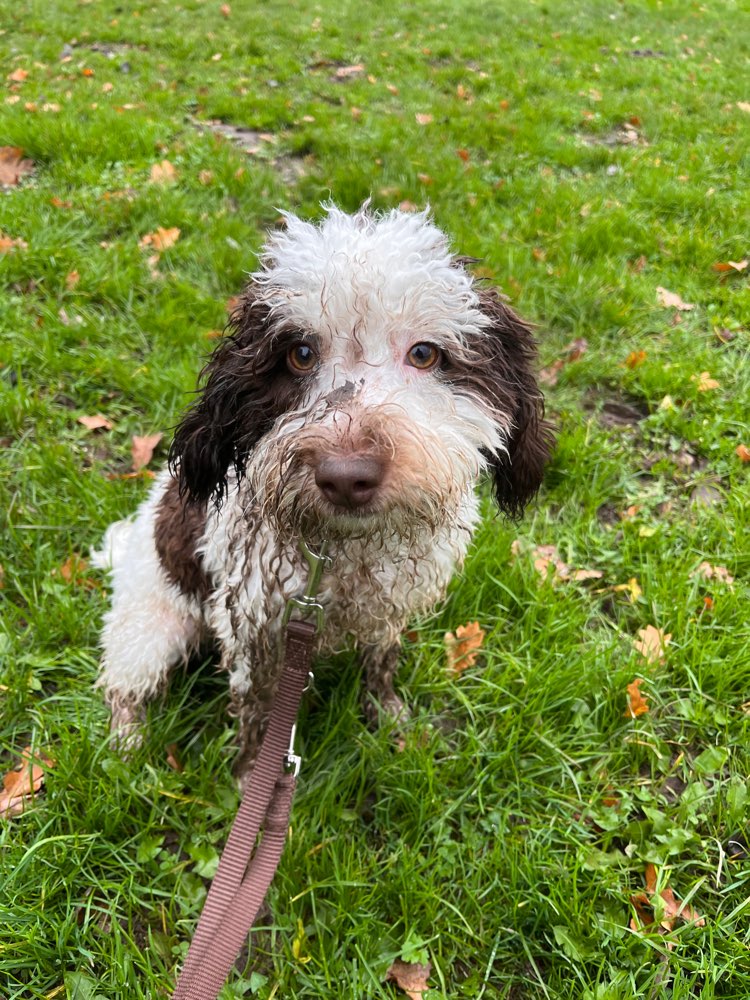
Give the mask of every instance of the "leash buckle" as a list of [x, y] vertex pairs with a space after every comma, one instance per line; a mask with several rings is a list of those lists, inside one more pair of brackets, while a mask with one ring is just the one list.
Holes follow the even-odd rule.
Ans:
[[296, 733], [296, 722], [292, 727], [289, 746], [284, 757], [284, 770], [287, 774], [291, 773], [295, 779], [298, 777], [300, 770], [302, 760], [301, 756], [294, 752], [294, 748]]
[[323, 573], [332, 561], [326, 554], [327, 542], [323, 541], [320, 552], [313, 551], [302, 538], [299, 546], [308, 565], [308, 577], [304, 592], [289, 599], [286, 604], [282, 620], [282, 627], [286, 626], [295, 610], [299, 613], [299, 617], [304, 620], [312, 616], [315, 621], [316, 632], [321, 632], [324, 620], [324, 609], [321, 603], [315, 599], [319, 589]]

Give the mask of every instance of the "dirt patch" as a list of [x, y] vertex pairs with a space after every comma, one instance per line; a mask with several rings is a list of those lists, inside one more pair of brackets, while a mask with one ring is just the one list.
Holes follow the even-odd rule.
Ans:
[[614, 398], [604, 401], [597, 415], [600, 423], [607, 428], [616, 428], [630, 426], [636, 426], [650, 414], [645, 404], [640, 401], [618, 399]]
[[628, 146], [647, 147], [649, 144], [636, 124], [629, 122], [624, 122], [608, 132], [600, 134], [577, 132], [576, 135], [579, 141], [584, 145], [591, 147], [603, 146], [607, 147]]
[[314, 158], [310, 154], [297, 156], [286, 154], [273, 155], [270, 151], [279, 143], [279, 136], [274, 133], [264, 132], [245, 126], [225, 122], [217, 119], [207, 120], [192, 119], [192, 124], [202, 134], [210, 132], [233, 144], [248, 156], [256, 157], [271, 166], [279, 175], [282, 181], [288, 185], [294, 185], [307, 174]]

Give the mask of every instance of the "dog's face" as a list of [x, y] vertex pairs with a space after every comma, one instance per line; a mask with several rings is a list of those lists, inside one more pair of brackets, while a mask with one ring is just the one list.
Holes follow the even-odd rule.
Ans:
[[309, 522], [324, 523], [329, 534], [379, 530], [385, 522], [402, 531], [417, 523], [436, 527], [452, 519], [482, 469], [492, 468], [499, 506], [516, 515], [539, 486], [550, 443], [541, 416], [542, 400], [531, 370], [535, 352], [530, 331], [494, 293], [475, 290], [470, 274], [450, 252], [445, 237], [425, 216], [392, 212], [380, 218], [364, 211], [350, 217], [332, 208], [319, 227], [288, 215], [286, 230], [272, 237], [231, 324], [232, 332], [209, 361], [202, 395], [179, 426], [170, 455], [184, 491], [194, 501], [222, 500], [230, 466], [247, 479], [266, 516], [283, 529], [297, 530]]

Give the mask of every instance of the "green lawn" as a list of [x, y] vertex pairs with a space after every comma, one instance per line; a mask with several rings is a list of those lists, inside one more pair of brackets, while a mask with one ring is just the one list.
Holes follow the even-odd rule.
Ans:
[[[248, 963], [222, 996], [267, 999], [403, 996], [384, 976], [394, 958], [432, 962], [429, 998], [745, 998], [750, 996], [749, 730], [750, 726], [750, 470], [740, 446], [750, 447], [749, 268], [750, 33], [745, 3], [442, 0], [406, 5], [391, 0], [140, 3], [109, 0], [4, 0], [0, 22], [0, 146], [20, 146], [35, 170], [0, 192], [0, 503], [3, 513], [0, 657], [0, 773], [10, 770], [27, 744], [54, 759], [40, 794], [24, 814], [0, 822], [0, 998], [155, 998], [169, 995], [237, 803], [225, 682], [210, 668], [181, 676], [151, 714], [148, 744], [126, 765], [106, 745], [107, 715], [93, 685], [107, 581], [82, 564], [109, 522], [132, 511], [149, 487], [147, 476], [128, 478], [131, 436], [165, 432], [152, 465], [157, 468], [196, 374], [279, 208], [316, 218], [328, 197], [351, 211], [370, 195], [375, 208], [431, 204], [437, 222], [538, 328], [548, 407], [560, 437], [545, 489], [519, 527], [488, 515], [466, 568], [443, 607], [408, 639], [398, 686], [415, 711], [401, 750], [388, 730], [372, 733], [363, 725], [354, 661], [321, 666], [302, 728], [306, 757], [289, 843]], [[444, 669], [443, 633], [476, 618], [488, 633], [480, 661], [455, 680]], [[672, 637], [649, 661], [633, 644], [649, 625]], [[534, 565], [541, 545], [555, 545], [563, 567], [543, 578]], [[706, 922], [670, 919], [668, 887]], [[631, 718], [626, 687], [639, 677], [649, 711]], [[138, 244], [161, 228], [181, 231], [170, 249]], [[90, 432], [77, 418], [100, 413], [113, 429]], [[642, 901], [648, 863], [656, 867], [657, 893]], [[175, 176], [153, 184], [151, 168], [167, 160]], [[215, 125], [239, 126], [247, 153]], [[692, 309], [660, 305], [661, 287]], [[169, 744], [175, 744], [185, 770], [168, 765]], [[601, 571], [597, 579], [573, 579], [576, 569]]]

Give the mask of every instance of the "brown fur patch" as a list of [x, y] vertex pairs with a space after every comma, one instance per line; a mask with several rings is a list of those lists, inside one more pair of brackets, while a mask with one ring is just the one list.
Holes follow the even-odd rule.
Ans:
[[453, 358], [444, 371], [444, 377], [459, 390], [479, 399], [497, 413], [509, 415], [511, 422], [511, 432], [507, 452], [493, 457], [491, 463], [496, 500], [501, 510], [513, 517], [518, 517], [541, 485], [545, 466], [550, 457], [553, 441], [550, 425], [544, 421], [544, 402], [534, 374], [536, 347], [531, 328], [506, 305], [494, 289], [480, 289], [478, 293], [482, 311], [492, 323], [480, 336], [468, 338], [469, 351], [465, 357]]
[[205, 504], [190, 504], [180, 495], [179, 482], [172, 478], [159, 504], [154, 530], [155, 546], [163, 567], [170, 580], [186, 594], [202, 598], [209, 592], [209, 582], [203, 570], [201, 557], [196, 552], [196, 548], [205, 528], [206, 518]]

